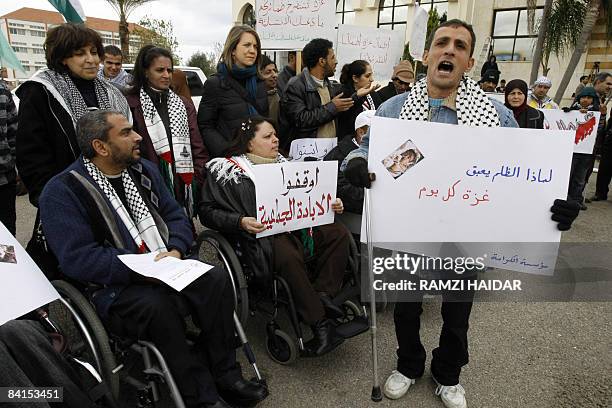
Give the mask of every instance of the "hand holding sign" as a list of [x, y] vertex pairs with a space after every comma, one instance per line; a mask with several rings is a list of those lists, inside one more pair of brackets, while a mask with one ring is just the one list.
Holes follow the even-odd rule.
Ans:
[[260, 233], [266, 230], [266, 226], [258, 221], [253, 217], [243, 217], [240, 221], [240, 227], [244, 230], [249, 233], [254, 234]]

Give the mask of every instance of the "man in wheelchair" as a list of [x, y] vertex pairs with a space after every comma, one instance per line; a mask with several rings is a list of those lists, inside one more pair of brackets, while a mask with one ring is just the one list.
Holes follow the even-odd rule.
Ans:
[[[160, 251], [156, 260], [169, 256], [180, 258], [187, 256], [192, 244], [192, 232], [188, 218], [171, 194], [154, 165], [140, 157], [139, 145], [142, 140], [122, 114], [109, 111], [93, 111], [83, 116], [77, 124], [77, 138], [82, 154], [72, 165], [49, 181], [40, 198], [41, 219], [49, 246], [58, 259], [62, 271], [65, 275], [88, 285], [88, 293], [98, 313], [111, 331], [133, 338], [152, 341], [164, 356], [176, 381], [186, 405], [192, 407], [229, 407], [228, 403], [251, 406], [265, 398], [268, 392], [264, 385], [243, 378], [235, 356], [232, 289], [226, 274], [221, 268], [214, 268], [193, 282], [179, 293], [154, 278], [146, 278], [133, 272], [118, 259], [118, 255]], [[183, 307], [185, 303], [189, 306], [193, 321], [202, 330], [193, 351], [187, 343]]]
[[[287, 281], [296, 304], [297, 311], [304, 323], [310, 325], [314, 338], [305, 344], [306, 355], [319, 356], [329, 352], [342, 343], [344, 339], [336, 333], [334, 325], [330, 318], [343, 317], [343, 311], [332, 302], [332, 297], [340, 291], [350, 252], [350, 232], [341, 224], [337, 223], [256, 239], [255, 234], [264, 231], [266, 227], [257, 220], [255, 186], [252, 166], [286, 161], [278, 151], [279, 140], [272, 122], [260, 117], [246, 118], [237, 131], [233, 145], [227, 153], [233, 157], [212, 159], [206, 167], [210, 174], [203, 189], [199, 215], [204, 225], [231, 236], [234, 241], [238, 240], [259, 284], [270, 281], [275, 272]], [[305, 262], [310, 257], [314, 263], [314, 276], [310, 276]], [[338, 199], [332, 207], [337, 214], [343, 211], [342, 201]]]

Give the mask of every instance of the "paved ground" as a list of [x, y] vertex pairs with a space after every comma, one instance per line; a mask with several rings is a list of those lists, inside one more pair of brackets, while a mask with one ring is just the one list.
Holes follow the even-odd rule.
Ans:
[[[612, 407], [612, 303], [573, 303], [475, 303], [471, 317], [470, 338], [470, 363], [462, 373], [462, 383], [466, 389], [469, 406], [483, 408], [545, 408]], [[348, 341], [331, 354], [319, 359], [300, 359], [292, 366], [277, 366], [267, 357], [264, 346], [264, 321], [253, 317], [247, 326], [247, 333], [255, 347], [260, 367], [270, 386], [271, 395], [260, 407], [312, 408], [317, 407], [409, 407], [438, 408], [444, 406], [433, 394], [434, 389], [429, 370], [401, 401], [384, 400], [377, 405], [369, 400], [371, 385], [370, 339], [367, 333]], [[579, 217], [571, 231], [564, 234], [563, 241], [590, 242], [610, 242], [612, 235], [612, 201], [594, 203]], [[379, 372], [382, 382], [395, 365], [394, 353], [396, 345], [393, 328], [392, 310], [388, 310], [379, 316]], [[436, 345], [441, 325], [438, 300], [432, 299], [424, 308], [422, 338], [429, 353]], [[18, 199], [18, 237], [23, 244], [30, 235], [34, 212], [24, 196]], [[594, 190], [590, 184], [588, 195]]]

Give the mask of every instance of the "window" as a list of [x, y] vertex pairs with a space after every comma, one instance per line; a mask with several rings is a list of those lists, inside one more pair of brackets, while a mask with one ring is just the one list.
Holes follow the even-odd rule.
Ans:
[[354, 24], [355, 16], [355, 12], [352, 4], [353, 0], [336, 0], [336, 22], [339, 26], [339, 24]]
[[45, 53], [44, 49], [40, 48], [33, 48], [33, 53], [36, 54], [43, 54]]
[[9, 30], [10, 34], [19, 35], [26, 35], [26, 30], [24, 29], [13, 28], [9, 28]]
[[249, 26], [253, 28], [255, 28], [256, 19], [253, 7], [251, 4], [247, 4], [242, 19], [242, 23]]
[[11, 27], [25, 27], [25, 25], [23, 24], [16, 23], [10, 22], [9, 25]]
[[12, 47], [15, 52], [27, 53], [28, 52], [28, 48], [27, 47], [13, 46]]
[[44, 31], [40, 31], [30, 30], [30, 35], [36, 37], [46, 37], [46, 33]]
[[[530, 34], [528, 28], [528, 14], [526, 8], [520, 9], [495, 10], [494, 15], [492, 32], [493, 46], [493, 51], [492, 55], [496, 55], [497, 61], [529, 61], [532, 57], [534, 44], [537, 38], [537, 32]], [[542, 17], [543, 7], [535, 9], [535, 20], [536, 22]]]
[[380, 3], [378, 17], [378, 27], [383, 28], [387, 28], [395, 30], [406, 30], [408, 7], [409, 0], [380, 0]]
[[[433, 8], [437, 10], [439, 17], [442, 18], [444, 14], [448, 15], [448, 0], [421, 0], [420, 5], [429, 11]], [[443, 20], [446, 21], [446, 19]]]

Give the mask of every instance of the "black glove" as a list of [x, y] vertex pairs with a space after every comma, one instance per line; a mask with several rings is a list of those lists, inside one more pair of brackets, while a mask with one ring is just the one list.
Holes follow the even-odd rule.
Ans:
[[553, 214], [550, 218], [558, 223], [557, 227], [560, 231], [565, 231], [569, 230], [573, 222], [577, 217], [580, 211], [580, 206], [577, 202], [558, 199], [556, 199], [553, 204], [550, 210]]
[[571, 108], [569, 107], [564, 107], [562, 108], [563, 112], [567, 113], [570, 112]]
[[348, 162], [347, 166], [344, 171], [344, 174], [346, 178], [352, 185], [363, 188], [371, 188], [371, 181], [368, 172], [368, 164], [366, 160], [362, 158], [358, 157], [352, 159]]

